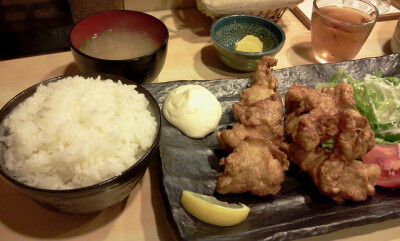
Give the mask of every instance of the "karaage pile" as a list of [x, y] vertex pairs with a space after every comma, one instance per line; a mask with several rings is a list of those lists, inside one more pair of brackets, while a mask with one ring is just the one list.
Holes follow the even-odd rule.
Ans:
[[282, 144], [284, 139], [284, 132], [282, 124], [283, 116], [282, 100], [278, 90], [278, 81], [272, 74], [271, 67], [276, 66], [277, 60], [271, 57], [266, 56], [260, 59], [253, 77], [251, 87], [244, 90], [239, 94], [240, 102], [233, 104], [232, 109], [235, 118], [238, 122], [230, 129], [221, 131], [217, 133], [217, 138], [221, 148], [229, 153], [228, 157], [221, 159], [220, 164], [224, 166], [224, 172], [218, 176], [216, 191], [222, 194], [250, 192], [251, 194], [262, 196], [270, 194], [275, 194], [281, 189], [281, 184], [284, 180], [284, 171], [288, 170], [289, 164], [285, 153], [280, 150]]
[[[285, 96], [285, 115], [283, 115], [283, 107], [281, 97], [278, 90], [278, 81], [272, 74], [271, 67], [276, 66], [277, 60], [271, 57], [263, 57], [259, 62], [250, 87], [239, 93], [240, 101], [232, 105], [232, 110], [237, 123], [230, 129], [217, 132], [217, 138], [221, 148], [231, 154], [221, 159], [220, 164], [224, 166], [224, 171], [218, 177], [216, 191], [222, 194], [250, 192], [252, 194], [261, 196], [278, 193], [285, 178], [284, 172], [290, 167], [288, 159], [309, 174], [321, 193], [329, 196], [338, 203], [342, 203], [346, 200], [362, 201], [375, 193], [375, 180], [380, 174], [380, 166], [373, 164], [365, 164], [358, 160], [375, 146], [374, 133], [371, 129], [366, 118], [359, 113], [354, 107], [353, 89], [351, 85], [343, 83], [335, 86], [321, 89], [316, 89], [295, 84], [289, 88]], [[333, 149], [325, 149], [321, 147], [322, 143], [333, 139]], [[284, 131], [288, 137], [284, 139]]]
[[[380, 166], [373, 164], [365, 164], [358, 159], [372, 149], [375, 144], [374, 133], [371, 129], [366, 118], [353, 108], [354, 103], [352, 87], [348, 84], [342, 84], [320, 90], [294, 84], [287, 92], [285, 96], [285, 130], [290, 138], [289, 143], [284, 146], [289, 159], [310, 175], [321, 193], [329, 196], [338, 203], [342, 203], [347, 199], [362, 201], [375, 193], [375, 180], [380, 174]], [[324, 149], [320, 147], [321, 143], [334, 138], [333, 150]]]

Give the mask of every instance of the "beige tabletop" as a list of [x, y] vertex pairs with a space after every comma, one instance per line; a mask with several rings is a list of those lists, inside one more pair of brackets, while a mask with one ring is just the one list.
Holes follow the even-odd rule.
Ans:
[[[0, 240], [108, 240], [112, 241], [127, 240], [173, 240], [166, 217], [158, 184], [159, 178], [154, 163], [146, 173], [142, 182], [126, 200], [99, 213], [95, 214], [76, 216], [51, 212], [39, 206], [31, 200], [16, 191], [1, 179], [0, 181]], [[163, 21], [169, 29], [170, 37], [167, 56], [165, 65], [159, 76], [154, 82], [160, 82], [182, 80], [206, 80], [231, 77], [239, 77], [250, 76], [252, 73], [243, 73], [232, 70], [225, 66], [218, 60], [210, 39], [209, 28], [212, 22], [204, 16], [196, 9], [168, 10], [149, 12]], [[21, 91], [38, 82], [60, 75], [79, 72], [71, 53], [64, 52], [10, 60], [0, 62], [0, 107]], [[275, 56], [279, 62], [275, 69], [314, 63], [310, 48], [310, 33], [290, 11], [286, 11], [279, 23], [286, 34], [286, 42], [282, 50]], [[346, 229], [323, 235], [311, 237], [303, 240], [400, 240], [400, 219], [393, 220]], [[377, 22], [372, 33], [356, 58], [374, 57], [389, 54], [389, 44], [395, 28], [397, 21]]]

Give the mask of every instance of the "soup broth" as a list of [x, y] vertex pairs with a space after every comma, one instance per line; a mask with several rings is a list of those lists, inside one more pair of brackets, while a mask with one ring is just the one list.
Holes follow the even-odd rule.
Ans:
[[142, 56], [154, 51], [158, 48], [160, 44], [155, 41], [148, 36], [144, 34], [135, 32], [119, 31], [114, 31], [110, 30], [98, 35], [94, 36], [85, 42], [80, 48], [82, 52], [90, 56], [97, 58], [111, 60], [121, 60], [135, 58]]

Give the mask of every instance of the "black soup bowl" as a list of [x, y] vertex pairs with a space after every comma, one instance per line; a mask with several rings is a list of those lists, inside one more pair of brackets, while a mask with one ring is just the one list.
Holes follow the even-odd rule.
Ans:
[[[85, 73], [107, 73], [122, 76], [130, 79], [138, 83], [150, 82], [156, 78], [164, 65], [167, 51], [167, 45], [169, 37], [169, 33], [167, 27], [158, 19], [148, 14], [136, 11], [122, 10], [113, 10], [92, 15], [78, 22], [72, 29], [70, 33], [70, 41], [72, 54], [80, 70]], [[153, 51], [136, 58], [116, 60], [102, 59], [90, 56], [82, 52], [84, 46], [93, 36], [97, 36], [108, 31], [121, 31], [137, 33], [145, 36], [158, 44], [158, 47]], [[143, 45], [147, 42], [131, 44]]]
[[[79, 74], [79, 76], [86, 78], [90, 77], [97, 78], [99, 75], [102, 80], [109, 79], [116, 81], [120, 80], [123, 84], [136, 85], [136, 91], [143, 94], [149, 102], [148, 108], [154, 117], [157, 123], [157, 130], [152, 145], [138, 161], [119, 175], [99, 183], [89, 186], [73, 189], [53, 190], [34, 187], [25, 184], [17, 180], [13, 176], [5, 166], [5, 161], [4, 154], [7, 147], [5, 143], [0, 141], [0, 174], [6, 182], [47, 209], [65, 213], [80, 214], [97, 212], [102, 210], [121, 201], [127, 197], [142, 178], [150, 162], [157, 158], [161, 131], [161, 118], [160, 109], [155, 99], [146, 89], [130, 80], [122, 77], [108, 74]], [[21, 103], [34, 94], [40, 84], [46, 85], [64, 78], [77, 75], [67, 75], [57, 77], [41, 82], [21, 92], [7, 103], [0, 111], [0, 136], [8, 135], [3, 123], [7, 116]]]

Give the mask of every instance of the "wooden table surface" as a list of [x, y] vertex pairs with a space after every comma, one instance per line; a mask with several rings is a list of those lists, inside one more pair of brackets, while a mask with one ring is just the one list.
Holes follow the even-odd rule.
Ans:
[[[97, 214], [77, 216], [55, 213], [46, 210], [16, 191], [0, 179], [0, 240], [110, 240], [114, 241], [123, 240], [174, 240], [165, 216], [160, 191], [158, 185], [158, 178], [155, 166], [151, 165], [146, 173], [142, 182], [126, 200]], [[166, 24], [170, 33], [169, 46], [165, 65], [159, 76], [154, 82], [161, 82], [181, 80], [206, 80], [233, 77], [237, 78], [251, 75], [251, 73], [244, 73], [235, 71], [225, 66], [218, 60], [210, 39], [209, 29], [212, 22], [195, 9], [184, 10], [168, 10], [149, 12], [149, 14], [156, 16]], [[14, 96], [23, 90], [38, 82], [64, 74], [80, 73], [70, 51], [9, 60], [0, 62], [0, 106], [2, 106]], [[286, 34], [286, 43], [280, 52], [275, 56], [279, 61], [276, 69], [314, 63], [310, 47], [310, 33], [290, 11], [286, 11], [279, 23]], [[303, 240], [400, 240], [400, 219], [393, 220], [346, 229], [323, 235], [310, 237]], [[377, 23], [367, 41], [355, 59], [380, 56], [390, 53], [389, 46], [397, 21], [393, 20]]]

